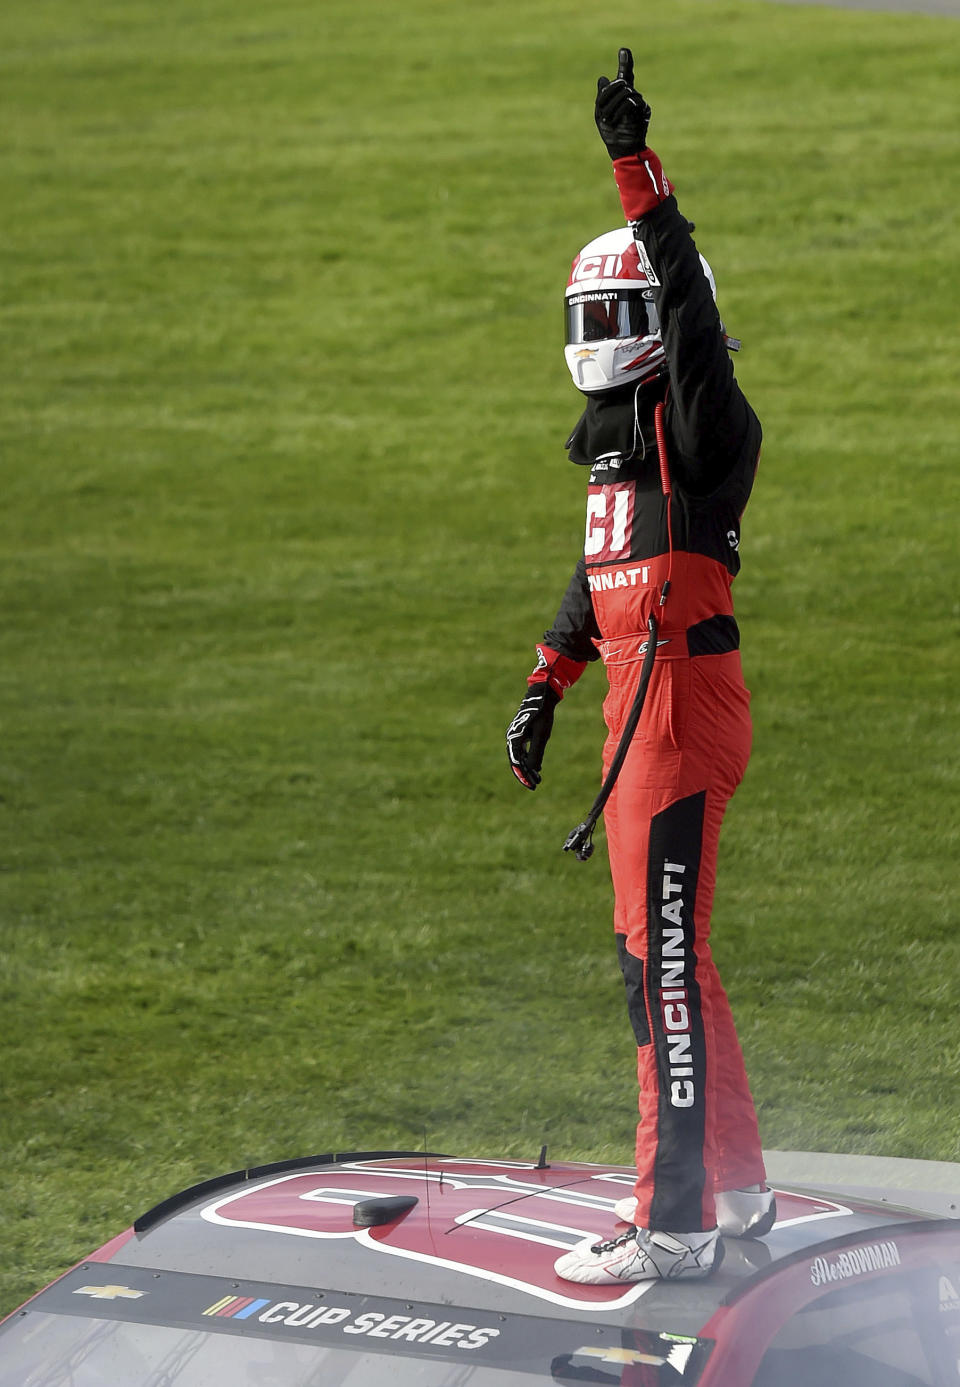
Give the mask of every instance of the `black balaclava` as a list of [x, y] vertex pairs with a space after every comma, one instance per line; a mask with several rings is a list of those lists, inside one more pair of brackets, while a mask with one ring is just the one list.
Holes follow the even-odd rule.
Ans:
[[656, 404], [665, 397], [666, 378], [660, 377], [653, 381], [639, 384], [630, 382], [611, 390], [589, 395], [585, 409], [565, 444], [571, 461], [581, 465], [592, 465], [600, 458], [618, 457], [621, 462], [656, 454], [656, 442], [653, 419]]

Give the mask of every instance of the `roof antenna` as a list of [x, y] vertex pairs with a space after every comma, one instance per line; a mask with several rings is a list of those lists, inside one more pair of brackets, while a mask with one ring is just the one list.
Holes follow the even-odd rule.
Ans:
[[425, 1123], [423, 1129], [424, 1178], [424, 1189], [427, 1215], [429, 1220], [430, 1208], [430, 1199], [429, 1192], [430, 1184], [428, 1167], [427, 1144], [427, 1129]]
[[538, 1170], [544, 1170], [550, 1168], [546, 1160], [547, 1150], [547, 1145], [543, 1144], [541, 1147], [537, 1165], [534, 1168]]

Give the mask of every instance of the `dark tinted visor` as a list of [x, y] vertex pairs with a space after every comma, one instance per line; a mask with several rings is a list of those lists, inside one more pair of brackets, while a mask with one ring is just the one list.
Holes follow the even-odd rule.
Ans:
[[571, 295], [565, 302], [566, 326], [566, 342], [570, 344], [657, 334], [659, 330], [659, 321], [652, 293], [649, 289], [623, 289], [587, 291]]

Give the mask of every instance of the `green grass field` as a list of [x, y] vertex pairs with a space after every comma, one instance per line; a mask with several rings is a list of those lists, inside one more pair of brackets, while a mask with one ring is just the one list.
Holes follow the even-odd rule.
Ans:
[[956, 334], [958, 294], [957, 21], [737, 2], [591, 7], [565, 0], [484, 3], [200, 0], [15, 0], [0, 13], [2, 438], [0, 693], [0, 923], [3, 965], [0, 1310], [11, 1306], [162, 1196], [227, 1168], [317, 1151], [411, 1146], [478, 1154], [631, 1160], [634, 1114], [632, 1047], [610, 933], [610, 886], [602, 852], [585, 868], [559, 852], [598, 787], [603, 672], [593, 668], [560, 710], [540, 792], [523, 794], [507, 771], [502, 736], [582, 543], [583, 478], [561, 447], [580, 406], [563, 365], [560, 302], [570, 256], [620, 217], [611, 175], [591, 121], [594, 83], [628, 41], [655, 117], [650, 133], [717, 275], [725, 321], [747, 343], [737, 370], [766, 427], [761, 476], [745, 520], [738, 608], [755, 718], [755, 757], [726, 822], [714, 923], [716, 952], [741, 1031], [767, 1146], [958, 1159], [957, 632]]

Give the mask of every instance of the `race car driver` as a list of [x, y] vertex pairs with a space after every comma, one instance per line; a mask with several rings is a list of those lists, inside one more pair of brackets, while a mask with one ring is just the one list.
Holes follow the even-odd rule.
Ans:
[[773, 1195], [767, 1188], [755, 1113], [733, 1020], [708, 944], [721, 821], [749, 758], [751, 724], [730, 590], [739, 566], [740, 520], [755, 478], [762, 428], [734, 378], [725, 333], [716, 308], [711, 271], [697, 250], [660, 161], [646, 143], [651, 109], [634, 88], [631, 51], [621, 48], [617, 79], [599, 78], [594, 118], [610, 156], [627, 225], [590, 242], [574, 260], [566, 293], [568, 366], [587, 406], [566, 444], [572, 462], [589, 467], [585, 547], [553, 624], [542, 639], [526, 695], [506, 734], [510, 766], [522, 786], [536, 789], [557, 703], [593, 660], [603, 659], [608, 679], [604, 770], [609, 770], [636, 694], [650, 629], [657, 638], [642, 715], [604, 813], [615, 900], [614, 926], [638, 1057], [639, 1101], [635, 1191], [615, 1208], [622, 1222], [605, 1242], [586, 1241], [559, 1259], [555, 1270], [566, 1280], [597, 1283], [708, 1276], [723, 1256], [721, 1236], [762, 1236], [776, 1218]]

